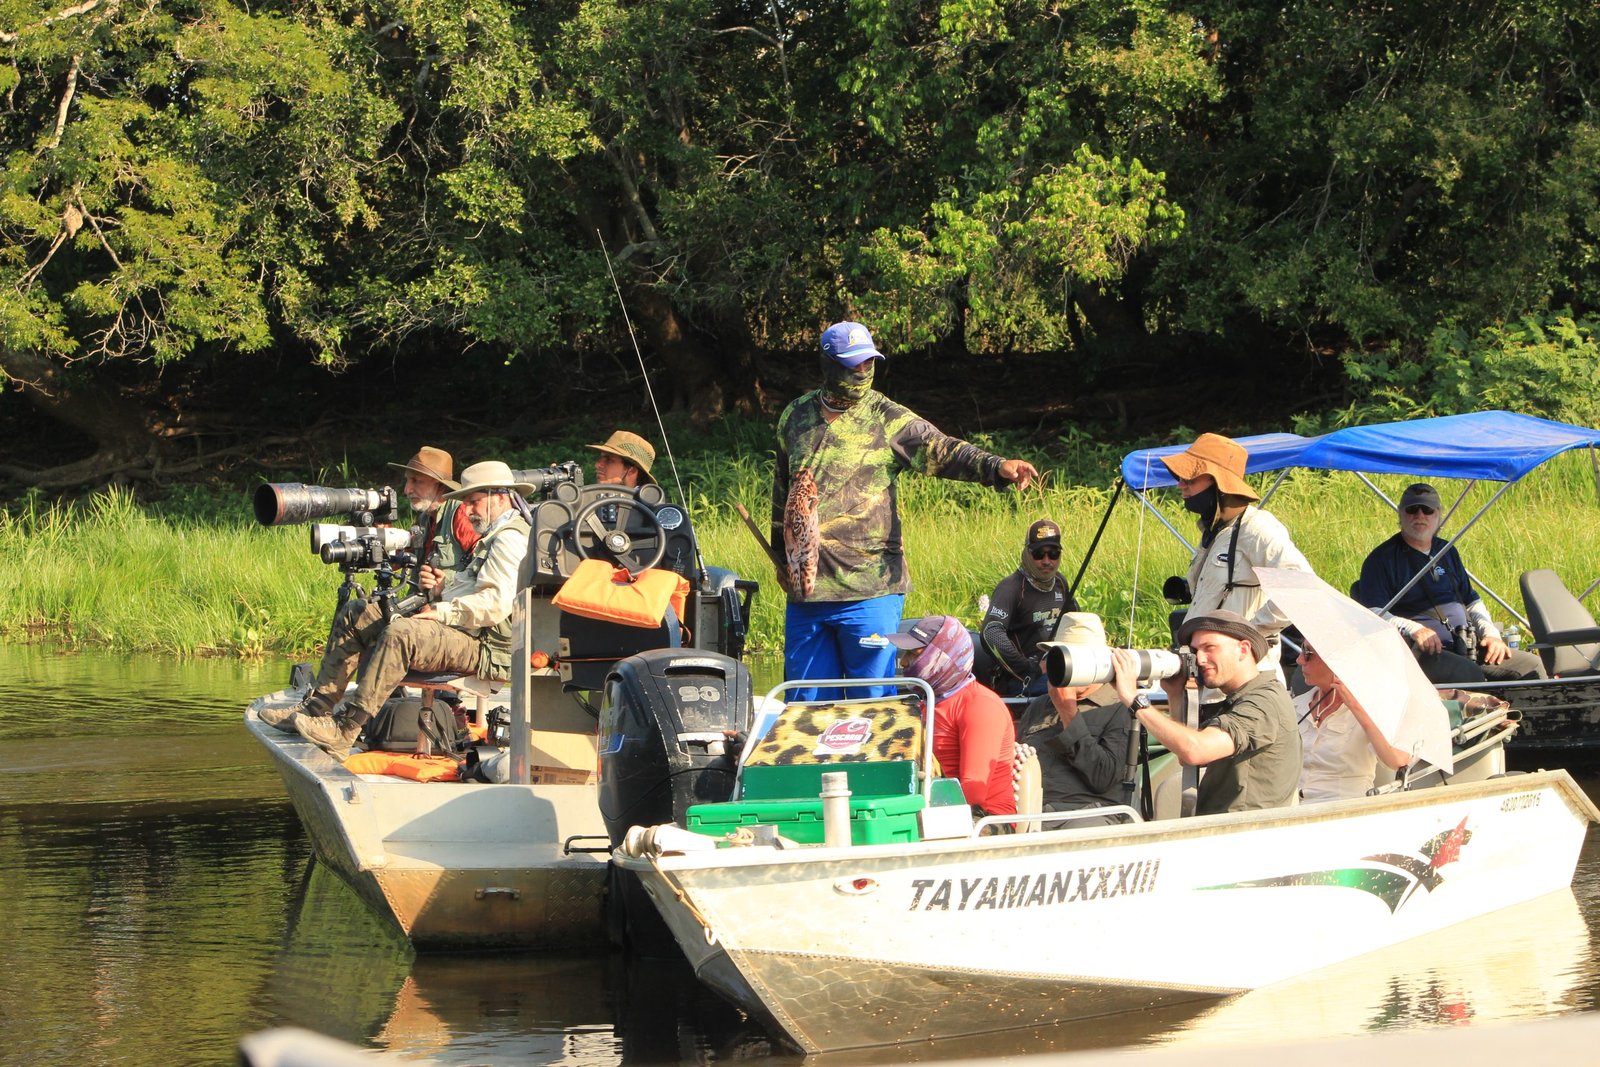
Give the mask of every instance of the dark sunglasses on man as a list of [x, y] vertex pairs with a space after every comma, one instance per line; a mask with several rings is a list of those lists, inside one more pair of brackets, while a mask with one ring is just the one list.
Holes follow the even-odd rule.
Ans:
[[1061, 556], [1061, 550], [1057, 547], [1036, 547], [1031, 550], [1030, 554], [1035, 561], [1041, 561], [1045, 559], [1055, 560], [1059, 560]]
[[1409, 516], [1424, 515], [1430, 516], [1435, 513], [1435, 509], [1427, 505], [1421, 504], [1414, 504], [1406, 507], [1405, 514]]

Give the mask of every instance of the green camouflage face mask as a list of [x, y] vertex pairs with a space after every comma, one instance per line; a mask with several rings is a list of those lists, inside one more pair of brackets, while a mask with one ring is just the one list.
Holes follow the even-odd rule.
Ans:
[[826, 405], [835, 410], [844, 410], [863, 400], [872, 387], [876, 360], [870, 359], [854, 369], [844, 367], [831, 357], [824, 355], [821, 359], [823, 375], [822, 398]]

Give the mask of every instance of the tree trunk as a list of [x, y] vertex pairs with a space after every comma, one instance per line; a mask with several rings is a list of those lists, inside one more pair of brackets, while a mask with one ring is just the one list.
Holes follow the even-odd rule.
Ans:
[[[702, 425], [726, 411], [726, 396], [715, 360], [691, 340], [685, 325], [667, 297], [657, 289], [643, 285], [630, 286], [630, 304], [651, 348], [664, 364], [672, 390], [668, 402], [670, 407], [688, 411], [697, 425]], [[657, 401], [663, 400], [662, 390], [657, 390]]]
[[37, 354], [0, 349], [0, 368], [34, 406], [54, 420], [93, 440], [97, 450], [90, 456], [50, 468], [31, 469], [12, 465], [0, 465], [0, 477], [45, 489], [74, 487], [94, 482], [114, 482], [144, 476], [155, 466], [162, 441], [148, 411], [133, 397], [100, 377], [75, 373], [52, 360]]

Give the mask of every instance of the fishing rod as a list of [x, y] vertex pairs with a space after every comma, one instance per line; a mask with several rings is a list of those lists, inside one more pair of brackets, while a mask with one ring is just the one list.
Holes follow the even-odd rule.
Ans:
[[[598, 242], [623, 315], [629, 338], [636, 355], [653, 413], [657, 423], [677, 492], [677, 499], [687, 507], [687, 499], [684, 492], [667, 430], [659, 408], [625, 300], [602, 234], [597, 227], [596, 232]], [[692, 539], [695, 547], [697, 567], [703, 581], [706, 569], [700, 549], [698, 537]]]

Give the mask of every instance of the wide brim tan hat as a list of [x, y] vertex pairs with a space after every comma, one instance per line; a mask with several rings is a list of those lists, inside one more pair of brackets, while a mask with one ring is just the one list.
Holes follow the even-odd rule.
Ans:
[[534, 489], [532, 483], [516, 481], [513, 471], [503, 461], [485, 461], [470, 466], [463, 471], [460, 487], [445, 495], [445, 499], [460, 499], [473, 493], [496, 489], [508, 489], [525, 495]]
[[453, 491], [461, 485], [453, 478], [454, 468], [453, 458], [448, 451], [424, 445], [407, 463], [388, 463], [390, 467], [408, 471], [434, 479]]
[[1082, 612], [1065, 612], [1059, 619], [1053, 637], [1048, 641], [1038, 643], [1037, 648], [1042, 651], [1050, 644], [1066, 644], [1080, 646], [1103, 646], [1107, 644], [1106, 635], [1102, 619], [1096, 613]]
[[617, 456], [639, 467], [641, 483], [654, 484], [655, 480], [650, 472], [655, 456], [655, 451], [652, 445], [639, 435], [625, 431], [615, 431], [604, 443], [587, 445], [587, 447]]
[[1246, 450], [1231, 439], [1214, 433], [1207, 433], [1199, 436], [1186, 451], [1170, 456], [1160, 457], [1162, 462], [1175, 477], [1181, 480], [1192, 480], [1204, 474], [1212, 475], [1221, 493], [1258, 500], [1259, 496], [1245, 479], [1248, 457]]

